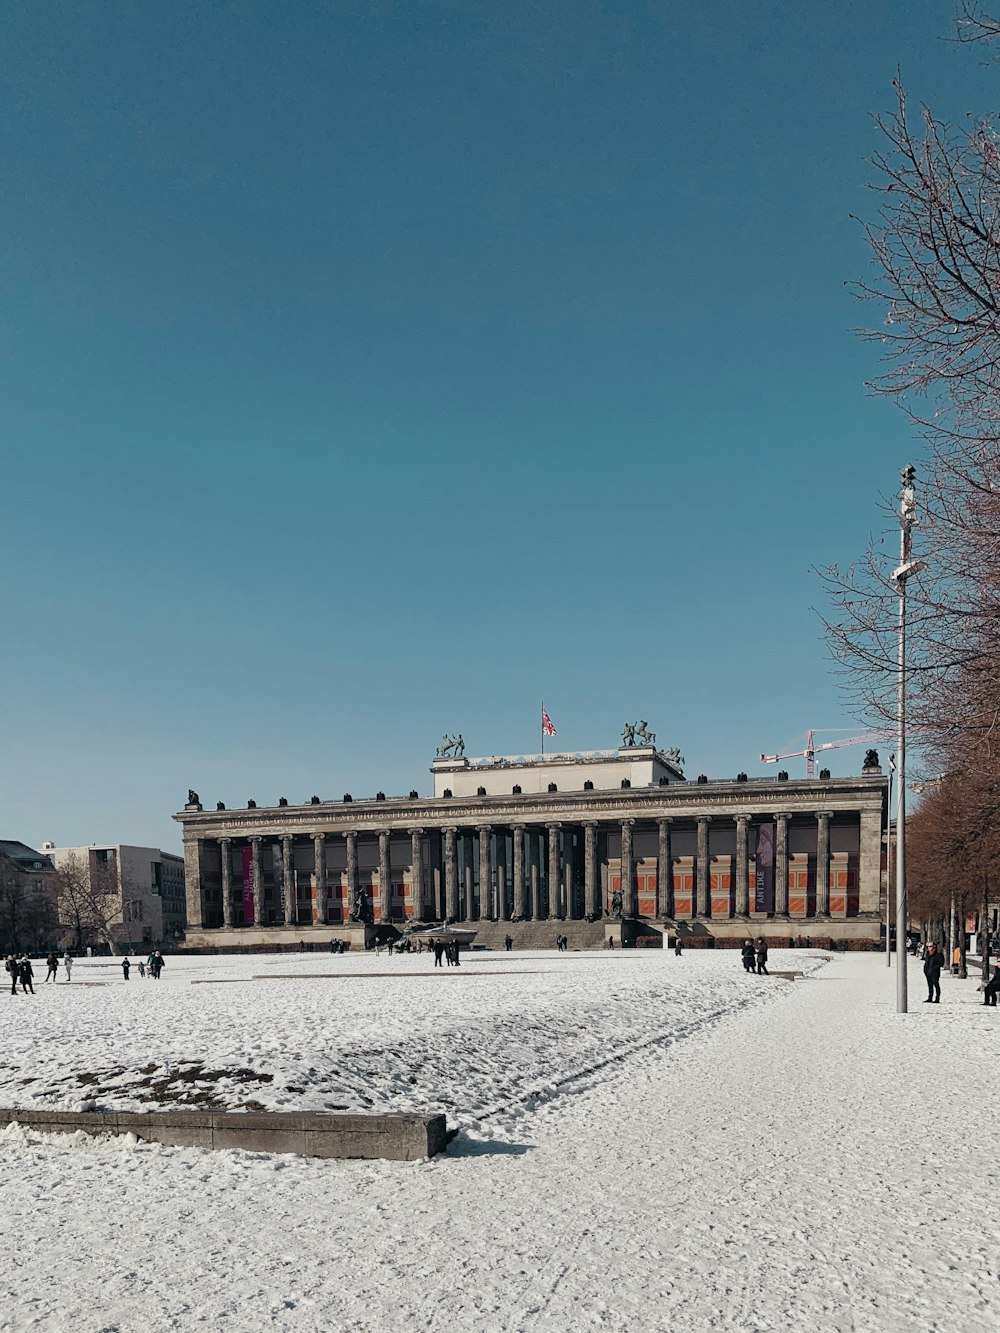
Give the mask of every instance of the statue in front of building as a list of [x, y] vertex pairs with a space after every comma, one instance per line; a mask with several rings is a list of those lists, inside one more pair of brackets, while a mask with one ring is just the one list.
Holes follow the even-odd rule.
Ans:
[[351, 914], [351, 920], [363, 924], [374, 924], [374, 912], [367, 893], [363, 888], [359, 888], [354, 908]]
[[623, 899], [621, 891], [614, 891], [611, 896], [611, 900], [610, 917], [621, 918], [623, 909]]

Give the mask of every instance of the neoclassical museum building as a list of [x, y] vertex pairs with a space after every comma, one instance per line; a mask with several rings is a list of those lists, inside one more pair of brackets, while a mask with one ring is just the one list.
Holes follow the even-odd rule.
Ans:
[[508, 933], [518, 946], [552, 946], [557, 930], [575, 947], [603, 947], [610, 936], [616, 943], [659, 943], [667, 932], [731, 943], [748, 935], [876, 945], [881, 933], [882, 848], [887, 782], [872, 751], [860, 777], [818, 778], [685, 779], [679, 754], [642, 743], [599, 752], [466, 758], [463, 742], [431, 764], [433, 795], [313, 798], [303, 804], [204, 808], [195, 791], [176, 818], [183, 827], [189, 947], [265, 947], [347, 938], [357, 948], [388, 924], [449, 920], [473, 925], [477, 944], [499, 946]]

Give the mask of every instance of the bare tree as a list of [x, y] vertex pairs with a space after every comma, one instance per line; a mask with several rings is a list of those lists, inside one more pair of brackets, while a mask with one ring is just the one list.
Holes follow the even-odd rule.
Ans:
[[[901, 81], [895, 80], [896, 110], [877, 121], [883, 144], [873, 160], [878, 211], [865, 228], [871, 248], [874, 274], [857, 286], [860, 298], [878, 308], [882, 322], [864, 332], [882, 351], [883, 368], [871, 387], [901, 403], [927, 444], [927, 456], [920, 468], [918, 546], [928, 569], [907, 583], [911, 723], [927, 744], [951, 762], [957, 744], [965, 762], [988, 768], [995, 760], [994, 741], [1000, 731], [1000, 142], [996, 117], [954, 129], [924, 107], [912, 116]], [[826, 618], [832, 648], [846, 670], [849, 688], [868, 713], [881, 720], [894, 715], [897, 589], [893, 581], [894, 537], [873, 540], [856, 564], [823, 572], [833, 608]], [[959, 7], [958, 34], [962, 41], [1000, 41], [1000, 24], [969, 0]]]
[[73, 930], [76, 950], [80, 951], [89, 944], [100, 942], [106, 944], [114, 955], [119, 952], [113, 926], [121, 912], [121, 889], [116, 868], [113, 864], [92, 868], [85, 859], [75, 853], [66, 857], [57, 870], [57, 889], [60, 919]]

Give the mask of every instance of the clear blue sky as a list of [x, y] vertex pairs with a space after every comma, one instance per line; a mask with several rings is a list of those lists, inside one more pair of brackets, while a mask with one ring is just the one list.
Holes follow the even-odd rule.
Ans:
[[[897, 64], [912, 92], [952, 117], [993, 109], [999, 75], [951, 42], [948, 0], [680, 4], [659, 0], [350, 0], [135, 3], [11, 0], [1, 15], [0, 438], [3, 460], [0, 585], [3, 836], [68, 844], [108, 840], [180, 845], [171, 817], [192, 785], [207, 803], [429, 789], [427, 767], [443, 731], [462, 731], [472, 755], [536, 750], [542, 698], [568, 750], [616, 745], [622, 722], [640, 717], [687, 755], [689, 776], [762, 772], [758, 752], [791, 745], [809, 727], [852, 727], [813, 609], [823, 598], [810, 567], [852, 558], [881, 521], [877, 500], [917, 450], [897, 409], [866, 396], [874, 355], [849, 332], [862, 318], [845, 287], [868, 262], [854, 213], [870, 210], [865, 159], [877, 145], [870, 113], [888, 108]], [[833, 771], [858, 771], [857, 750], [833, 757]]]

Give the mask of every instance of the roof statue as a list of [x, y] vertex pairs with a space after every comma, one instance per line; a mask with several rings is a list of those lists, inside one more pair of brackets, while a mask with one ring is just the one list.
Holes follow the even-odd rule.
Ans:
[[457, 736], [449, 737], [446, 733], [442, 738], [442, 743], [437, 749], [436, 754], [439, 759], [450, 755], [457, 758], [464, 756], [465, 744], [462, 734], [458, 732]]
[[642, 720], [636, 723], [625, 723], [622, 733], [622, 747], [629, 748], [639, 745], [655, 746], [657, 736], [649, 730], [646, 720]]

